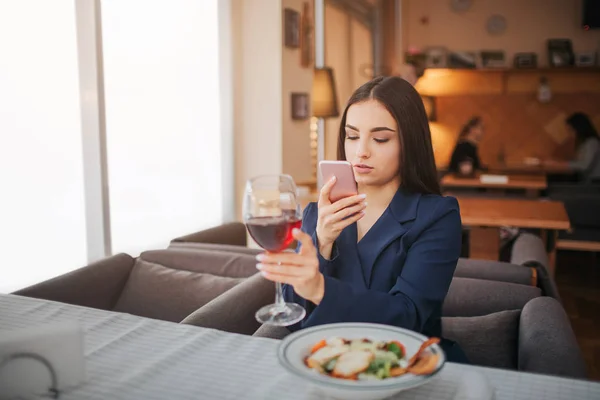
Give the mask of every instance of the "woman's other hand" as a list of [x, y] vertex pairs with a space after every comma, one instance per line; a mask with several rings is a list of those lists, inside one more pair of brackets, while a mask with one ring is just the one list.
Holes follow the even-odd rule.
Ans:
[[461, 175], [468, 176], [470, 175], [474, 172], [473, 165], [472, 161], [468, 160], [459, 163], [459, 174]]
[[318, 218], [316, 232], [318, 240], [319, 251], [324, 258], [330, 258], [333, 244], [343, 229], [362, 218], [367, 204], [365, 200], [366, 195], [361, 194], [348, 197], [339, 200], [333, 203], [330, 200], [330, 193], [336, 181], [335, 176], [321, 188], [318, 204]]
[[298, 295], [318, 305], [324, 296], [324, 278], [322, 274], [319, 270], [319, 263], [317, 255], [317, 251], [313, 243], [311, 236], [298, 229], [293, 229], [293, 237], [301, 243], [301, 247], [299, 253], [290, 252], [272, 253], [264, 253], [257, 255], [256, 259], [260, 262], [257, 267], [265, 278], [272, 281], [290, 285]]

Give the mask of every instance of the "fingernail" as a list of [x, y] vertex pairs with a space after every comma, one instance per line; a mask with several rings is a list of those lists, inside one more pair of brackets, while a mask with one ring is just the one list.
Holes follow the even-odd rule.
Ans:
[[364, 207], [365, 207], [369, 204], [366, 202], [367, 201], [363, 202]]
[[330, 182], [335, 182], [337, 178], [335, 177], [337, 176], [333, 176], [330, 180]]
[[256, 263], [256, 267], [258, 270], [262, 270], [263, 266], [262, 264], [258, 263], [257, 265]]
[[265, 258], [266, 257], [262, 254], [257, 254], [259, 255], [255, 255], [257, 256], [255, 257], [257, 261], [263, 261]]
[[295, 227], [292, 231], [292, 234], [295, 235], [299, 234], [300, 233], [300, 229], [296, 228]]
[[362, 215], [365, 215], [366, 213], [363, 209], [361, 212]]
[[267, 273], [265, 271], [261, 271], [260, 273], [263, 277], [267, 277]]
[[365, 198], [368, 196], [365, 194], [360, 194], [359, 197], [364, 199]]

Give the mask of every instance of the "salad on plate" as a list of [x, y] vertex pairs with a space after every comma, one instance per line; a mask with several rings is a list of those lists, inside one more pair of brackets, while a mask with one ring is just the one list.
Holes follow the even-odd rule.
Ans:
[[436, 370], [440, 355], [426, 350], [431, 344], [439, 343], [439, 338], [431, 338], [424, 342], [416, 353], [408, 359], [404, 345], [396, 340], [384, 341], [375, 341], [367, 338], [351, 339], [346, 339], [338, 337], [332, 337], [320, 341], [311, 348], [310, 353], [304, 360], [306, 366], [317, 372], [334, 378], [354, 380], [381, 380], [401, 376], [406, 374], [423, 375], [429, 375]]

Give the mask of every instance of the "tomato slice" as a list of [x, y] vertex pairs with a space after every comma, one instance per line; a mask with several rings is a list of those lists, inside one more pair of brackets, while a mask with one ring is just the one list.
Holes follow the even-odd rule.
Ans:
[[313, 346], [311, 350], [311, 354], [315, 353], [317, 351], [322, 348], [326, 346], [327, 343], [326, 340], [321, 340]]

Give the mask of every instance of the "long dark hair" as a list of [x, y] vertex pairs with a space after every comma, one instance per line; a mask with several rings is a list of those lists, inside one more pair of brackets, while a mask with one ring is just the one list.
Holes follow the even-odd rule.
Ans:
[[345, 130], [347, 111], [351, 105], [371, 99], [376, 100], [382, 104], [395, 119], [398, 127], [398, 133], [401, 145], [399, 174], [400, 180], [400, 187], [411, 192], [425, 194], [441, 194], [434, 157], [428, 120], [422, 99], [412, 85], [400, 77], [377, 77], [358, 88], [351, 96], [342, 115], [338, 139], [337, 154], [338, 160], [346, 160], [344, 144], [346, 135]]
[[576, 134], [576, 139], [577, 145], [581, 144], [585, 141], [590, 138], [594, 138], [599, 139], [598, 134], [592, 123], [587, 115], [583, 113], [578, 113], [571, 114], [566, 120], [567, 124], [568, 124], [575, 130]]
[[481, 123], [481, 117], [477, 116], [473, 116], [462, 128], [459, 134], [458, 139], [459, 141], [462, 140], [468, 135], [472, 128], [473, 128]]

